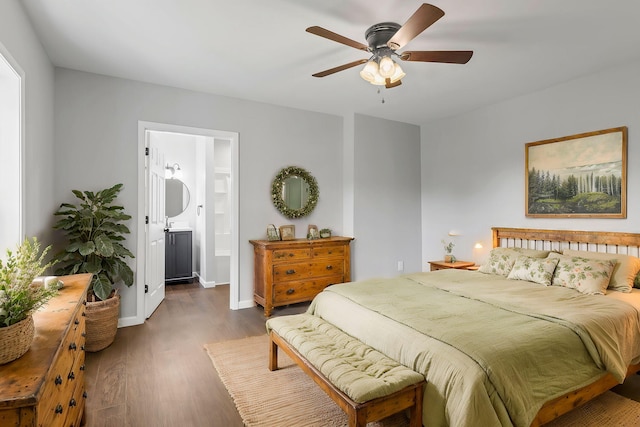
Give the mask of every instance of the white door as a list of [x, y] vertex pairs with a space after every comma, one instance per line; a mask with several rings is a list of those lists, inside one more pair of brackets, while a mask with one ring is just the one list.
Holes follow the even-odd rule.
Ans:
[[146, 227], [146, 241], [145, 302], [145, 318], [149, 318], [165, 297], [165, 187], [164, 164], [164, 155], [150, 136], [150, 132], [146, 131], [146, 141], [149, 152], [146, 163], [147, 172], [146, 174], [147, 212], [148, 223]]

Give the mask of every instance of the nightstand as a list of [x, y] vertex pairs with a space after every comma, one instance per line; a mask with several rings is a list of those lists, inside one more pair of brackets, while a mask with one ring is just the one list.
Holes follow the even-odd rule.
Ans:
[[462, 261], [457, 261], [452, 263], [448, 263], [443, 261], [430, 261], [430, 271], [435, 271], [445, 269], [470, 269], [475, 266], [474, 262]]

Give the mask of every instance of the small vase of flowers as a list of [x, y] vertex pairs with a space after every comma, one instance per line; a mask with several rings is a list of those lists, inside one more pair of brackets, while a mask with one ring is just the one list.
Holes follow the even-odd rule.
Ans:
[[53, 263], [45, 263], [44, 259], [51, 246], [40, 252], [40, 245], [35, 236], [32, 240], [27, 239], [18, 246], [15, 254], [10, 250], [6, 250], [6, 256], [4, 260], [0, 259], [0, 364], [8, 363], [22, 356], [29, 349], [35, 333], [32, 315], [36, 310], [48, 302], [50, 298], [57, 293], [57, 282], [52, 286], [34, 283], [34, 279], [44, 273]]
[[454, 255], [452, 255], [452, 251], [455, 245], [453, 242], [446, 242], [443, 238], [442, 242], [445, 251], [444, 262], [448, 263], [452, 263], [456, 262], [456, 259]]

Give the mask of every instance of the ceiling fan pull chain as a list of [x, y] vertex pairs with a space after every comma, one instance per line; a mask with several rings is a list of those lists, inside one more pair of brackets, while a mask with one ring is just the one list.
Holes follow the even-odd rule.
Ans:
[[[384, 104], [385, 102], [384, 95], [382, 95], [381, 98], [381, 103]], [[379, 94], [380, 96], [381, 92], [380, 88], [379, 87], [377, 90], [377, 94]]]

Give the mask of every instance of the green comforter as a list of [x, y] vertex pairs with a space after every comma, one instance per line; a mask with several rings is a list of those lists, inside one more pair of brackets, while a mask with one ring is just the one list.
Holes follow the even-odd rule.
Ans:
[[331, 286], [315, 298], [309, 311], [408, 367], [425, 375], [427, 380], [423, 421], [424, 426], [528, 426], [546, 401], [593, 382], [609, 370], [622, 383], [628, 364], [640, 354], [640, 314], [630, 305], [601, 296], [584, 295], [574, 290], [560, 287], [546, 287], [528, 282], [508, 280], [499, 276], [459, 270], [442, 270], [388, 279], [371, 280]]

